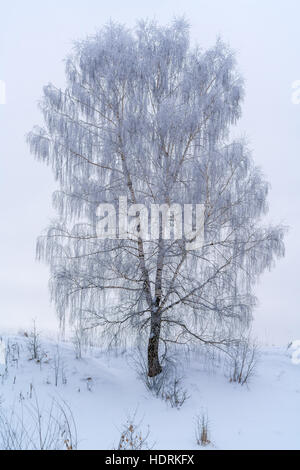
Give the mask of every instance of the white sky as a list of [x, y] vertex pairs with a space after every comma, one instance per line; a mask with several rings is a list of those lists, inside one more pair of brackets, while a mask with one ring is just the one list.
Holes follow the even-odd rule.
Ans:
[[192, 39], [204, 47], [212, 45], [218, 33], [236, 51], [240, 69], [246, 81], [246, 98], [238, 131], [248, 136], [256, 163], [260, 165], [272, 186], [270, 197], [270, 220], [291, 226], [286, 242], [286, 258], [278, 262], [274, 270], [261, 277], [257, 290], [259, 305], [255, 312], [254, 332], [263, 341], [270, 343], [285, 343], [291, 339], [300, 339], [300, 289], [299, 285], [300, 233], [300, 161], [300, 106], [291, 103], [292, 82], [300, 79], [300, 0], [186, 0], [182, 1], [166, 0], [139, 1], [131, 0], [55, 0], [3, 0], [1, 4], [0, 47], [0, 79], [6, 82], [7, 101], [0, 109], [0, 327], [27, 327], [35, 317], [41, 328], [53, 328], [57, 323], [53, 308], [49, 305], [48, 282], [48, 267], [35, 262], [35, 246], [36, 238], [52, 216], [51, 199], [54, 183], [50, 169], [34, 160], [30, 154], [24, 136], [36, 124], [42, 123], [37, 106], [44, 85], [51, 81], [59, 86], [64, 86], [64, 58], [72, 47], [72, 41], [93, 33], [111, 18], [132, 26], [137, 18], [157, 18], [162, 23], [169, 22], [174, 15], [185, 15], [190, 22]]

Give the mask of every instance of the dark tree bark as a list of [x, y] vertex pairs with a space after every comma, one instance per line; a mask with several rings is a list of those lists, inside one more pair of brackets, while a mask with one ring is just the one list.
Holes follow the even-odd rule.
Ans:
[[155, 312], [156, 313], [152, 313], [151, 322], [151, 327], [149, 340], [148, 347], [148, 377], [154, 377], [158, 375], [162, 372], [162, 368], [159, 361], [159, 347], [160, 331], [161, 321], [159, 313]]

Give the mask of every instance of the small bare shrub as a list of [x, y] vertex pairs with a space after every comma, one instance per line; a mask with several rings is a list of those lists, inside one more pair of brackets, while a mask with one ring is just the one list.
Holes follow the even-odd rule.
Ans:
[[92, 392], [93, 388], [93, 381], [92, 377], [88, 377], [85, 379], [86, 381], [87, 390], [90, 392]]
[[196, 418], [195, 433], [196, 441], [197, 445], [204, 447], [210, 444], [211, 443], [210, 438], [209, 422], [208, 419], [207, 414], [203, 413], [202, 414], [197, 416]]
[[7, 363], [13, 364], [17, 366], [20, 358], [20, 347], [18, 343], [16, 342], [11, 342], [8, 340], [5, 348], [6, 362]]
[[33, 324], [33, 328], [31, 332], [28, 336], [28, 350], [30, 355], [29, 360], [33, 360], [39, 363], [46, 357], [46, 355], [42, 348], [42, 345], [40, 339], [40, 334], [37, 329], [36, 327], [36, 323], [34, 320]]
[[18, 343], [16, 342], [12, 342], [8, 339], [7, 342], [5, 346], [5, 371], [8, 372], [9, 367], [14, 367], [18, 368], [19, 361], [20, 357], [20, 347]]
[[9, 414], [0, 409], [0, 450], [75, 450], [77, 447], [77, 434], [76, 425], [71, 410], [65, 402], [60, 403], [53, 399], [49, 410], [41, 409], [37, 397], [35, 397], [35, 403], [32, 407], [24, 408], [22, 404], [20, 414], [16, 413], [14, 408]]
[[134, 416], [128, 418], [126, 422], [122, 427], [121, 434], [118, 446], [116, 450], [122, 451], [125, 450], [150, 450], [149, 444], [148, 444], [147, 440], [150, 434], [149, 426], [145, 434], [141, 429], [141, 421], [137, 424], [135, 423], [136, 419], [136, 414], [132, 415]]
[[18, 368], [20, 356], [20, 347], [17, 342], [13, 342], [8, 339], [5, 344], [4, 339], [0, 338], [0, 376], [2, 385], [9, 375], [9, 368]]
[[161, 398], [167, 402], [173, 408], [180, 409], [189, 397], [187, 392], [182, 386], [182, 378], [178, 377], [174, 377], [166, 382], [168, 383], [164, 384], [161, 393]]
[[245, 338], [247, 339], [243, 339], [236, 344], [230, 346], [228, 350], [228, 355], [225, 361], [225, 366], [226, 374], [231, 382], [237, 383], [241, 385], [247, 384], [253, 376], [258, 362], [259, 356], [259, 348], [257, 344], [251, 342], [249, 338]]

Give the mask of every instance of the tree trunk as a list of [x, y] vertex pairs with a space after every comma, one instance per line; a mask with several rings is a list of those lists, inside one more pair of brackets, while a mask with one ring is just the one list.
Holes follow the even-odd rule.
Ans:
[[160, 318], [158, 314], [153, 313], [151, 320], [151, 328], [148, 346], [148, 377], [154, 377], [158, 375], [162, 372], [162, 368], [159, 361], [159, 349], [160, 327]]

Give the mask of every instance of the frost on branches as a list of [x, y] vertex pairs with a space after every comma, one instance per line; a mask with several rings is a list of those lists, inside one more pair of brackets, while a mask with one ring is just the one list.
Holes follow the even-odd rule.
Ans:
[[[243, 82], [236, 69], [234, 55], [220, 39], [206, 52], [189, 44], [189, 29], [185, 20], [177, 20], [168, 26], [160, 26], [155, 22], [139, 22], [134, 31], [116, 23], [111, 23], [101, 29], [97, 35], [76, 43], [74, 52], [66, 61], [67, 88], [63, 91], [50, 84], [45, 87], [41, 107], [45, 123], [44, 128], [36, 128], [27, 136], [32, 153], [52, 168], [59, 187], [52, 197], [58, 216], [38, 242], [37, 255], [49, 264], [51, 271], [51, 294], [63, 327], [66, 320], [81, 324], [86, 332], [98, 327], [107, 342], [125, 343], [148, 338], [148, 373], [151, 378], [162, 371], [159, 356], [160, 347], [171, 343], [182, 344], [199, 343], [223, 347], [238, 339], [238, 331], [250, 325], [254, 304], [253, 285], [261, 273], [272, 266], [274, 258], [284, 255], [283, 228], [262, 225], [261, 220], [267, 209], [268, 185], [263, 178], [243, 140], [229, 141], [229, 131], [241, 115], [241, 103], [243, 96]], [[160, 234], [157, 240], [99, 239], [96, 232], [97, 208], [102, 202], [116, 205], [120, 197], [127, 197], [131, 204], [205, 204], [204, 222], [205, 242], [201, 250], [187, 251], [185, 238], [164, 240]]]

